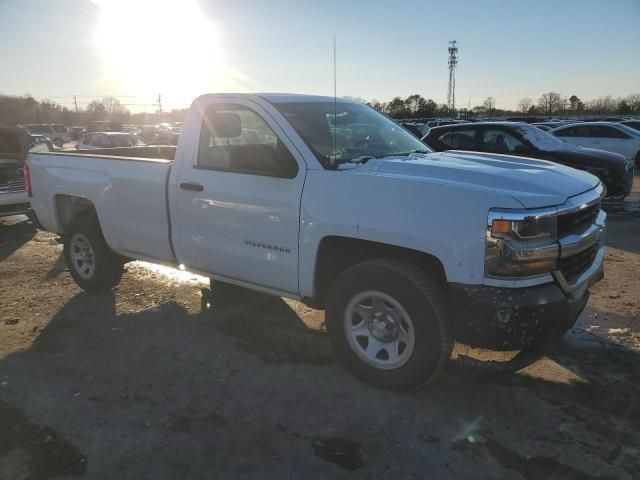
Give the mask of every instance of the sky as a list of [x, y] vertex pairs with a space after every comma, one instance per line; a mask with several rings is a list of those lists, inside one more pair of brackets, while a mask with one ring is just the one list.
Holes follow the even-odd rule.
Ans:
[[447, 98], [447, 41], [458, 40], [459, 64], [456, 73], [457, 106], [479, 105], [487, 96], [495, 96], [497, 108], [514, 108], [522, 97], [536, 98], [551, 89], [567, 96], [574, 94], [584, 100], [606, 95], [621, 96], [640, 92], [640, 0], [473, 0], [439, 1], [273, 0], [0, 0], [0, 94], [32, 94], [36, 99], [48, 98], [72, 108], [74, 94], [81, 108], [92, 99], [112, 94], [133, 111], [155, 110], [159, 93], [164, 108], [186, 108], [197, 94], [212, 92], [285, 92], [333, 95], [333, 36], [337, 44], [337, 94], [384, 101], [416, 93], [443, 104]]

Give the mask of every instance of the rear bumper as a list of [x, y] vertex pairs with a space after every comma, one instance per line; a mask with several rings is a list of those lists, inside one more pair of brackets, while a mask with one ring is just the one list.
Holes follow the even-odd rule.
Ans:
[[8, 204], [0, 205], [0, 217], [3, 217], [15, 215], [25, 214], [29, 208], [30, 204], [28, 203], [20, 203]]
[[456, 284], [451, 285], [454, 323], [456, 340], [472, 347], [504, 351], [543, 347], [552, 344], [565, 334], [573, 325], [585, 307], [589, 297], [588, 286], [602, 278], [602, 269], [583, 287], [570, 293], [565, 293], [557, 283], [519, 289], [494, 287], [481, 285], [475, 286]]

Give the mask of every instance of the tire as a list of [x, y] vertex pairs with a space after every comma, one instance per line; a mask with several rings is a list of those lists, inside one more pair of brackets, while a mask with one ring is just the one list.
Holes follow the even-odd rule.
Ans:
[[636, 174], [640, 174], [640, 152], [638, 152], [635, 158], [635, 164]]
[[[335, 352], [349, 370], [359, 378], [378, 387], [399, 391], [416, 389], [425, 386], [437, 376], [450, 359], [453, 346], [446, 293], [442, 286], [422, 270], [407, 262], [394, 259], [374, 259], [352, 266], [339, 275], [329, 291], [326, 303], [326, 327]], [[372, 346], [368, 353], [370, 341]]]
[[61, 138], [57, 138], [53, 140], [52, 144], [58, 148], [62, 148], [64, 144], [64, 142]]
[[96, 215], [92, 211], [80, 215], [72, 221], [67, 229], [64, 241], [64, 254], [67, 266], [74, 280], [80, 288], [90, 293], [106, 292], [120, 283], [124, 270], [124, 264], [121, 258], [111, 251], [104, 238]]

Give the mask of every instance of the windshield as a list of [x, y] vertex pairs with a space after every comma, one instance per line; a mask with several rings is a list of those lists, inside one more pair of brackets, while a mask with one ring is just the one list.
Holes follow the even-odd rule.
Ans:
[[553, 135], [536, 127], [525, 124], [516, 126], [515, 128], [518, 132], [537, 149], [543, 151], [554, 151], [560, 149], [572, 148], [569, 145]]
[[335, 168], [336, 165], [360, 158], [373, 157], [377, 158], [395, 155], [407, 155], [413, 152], [431, 152], [427, 146], [395, 122], [365, 105], [352, 103], [316, 102], [275, 103], [276, 108], [282, 113], [307, 144], [325, 168]]

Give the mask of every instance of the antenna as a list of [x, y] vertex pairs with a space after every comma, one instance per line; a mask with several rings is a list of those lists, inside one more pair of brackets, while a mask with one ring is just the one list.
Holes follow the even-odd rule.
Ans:
[[333, 40], [333, 68], [334, 98], [334, 136], [334, 162], [336, 161], [337, 153], [337, 90], [337, 65], [336, 56], [337, 58], [336, 49], [336, 38], [334, 35]]
[[447, 99], [447, 105], [449, 110], [451, 114], [455, 114], [455, 70], [457, 66], [458, 62], [458, 53], [457, 40], [452, 40], [454, 41], [449, 41], [449, 45], [448, 49], [449, 55], [448, 59], [449, 73], [449, 79]]

